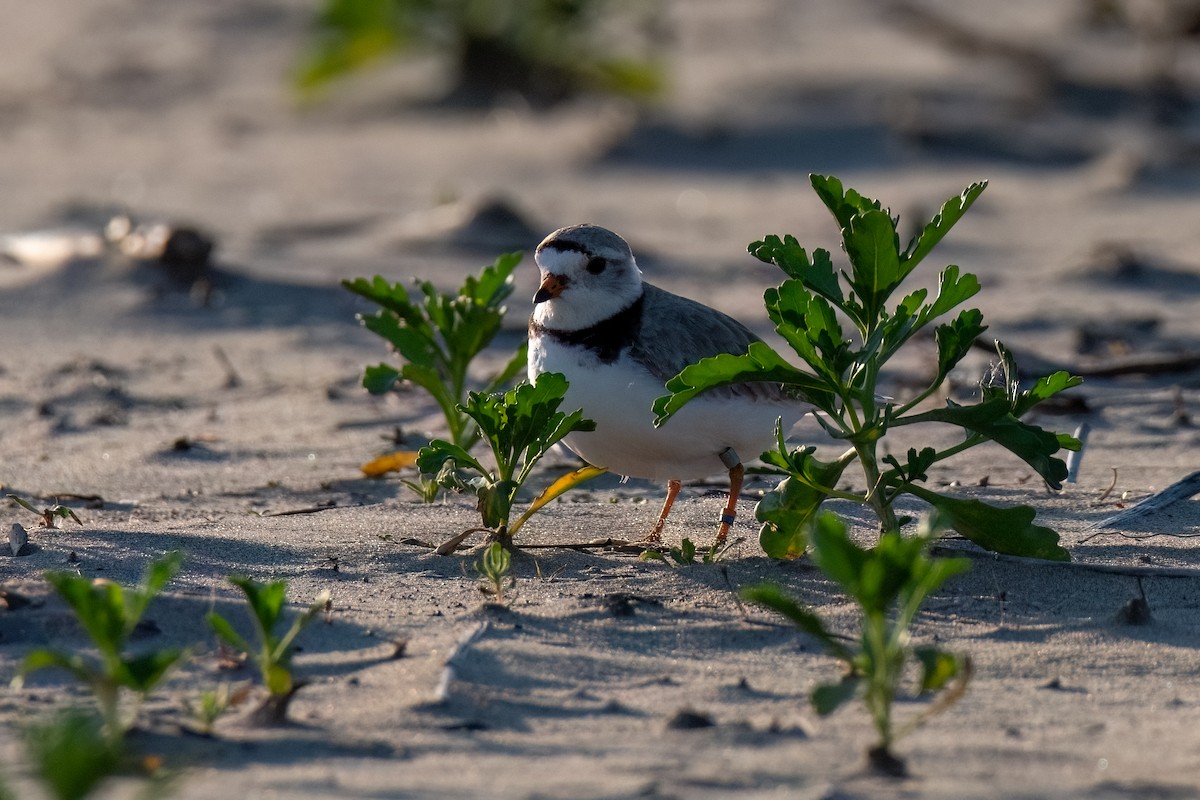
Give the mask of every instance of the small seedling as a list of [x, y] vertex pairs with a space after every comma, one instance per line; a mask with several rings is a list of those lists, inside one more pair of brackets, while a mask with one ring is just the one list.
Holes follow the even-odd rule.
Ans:
[[263, 684], [268, 691], [268, 696], [254, 713], [254, 719], [261, 724], [281, 724], [285, 722], [288, 706], [295, 693], [304, 685], [293, 677], [291, 662], [295, 652], [294, 640], [305, 627], [324, 611], [331, 595], [325, 590], [306, 610], [294, 618], [290, 627], [280, 637], [275, 630], [282, 621], [287, 585], [283, 580], [264, 583], [242, 576], [231, 576], [228, 581], [241, 590], [246, 597], [257, 638], [257, 646], [252, 645], [238, 633], [228, 621], [215, 611], [208, 612], [207, 622], [220, 639], [247, 655], [259, 669]]
[[[1032, 524], [1035, 512], [1029, 507], [1001, 508], [942, 495], [922, 486], [932, 465], [988, 440], [1001, 445], [1025, 461], [1053, 488], [1059, 488], [1069, 472], [1058, 451], [1078, 449], [1080, 443], [1068, 435], [1049, 432], [1018, 419], [1040, 402], [1082, 381], [1062, 371], [1039, 380], [1029, 389], [1021, 390], [1011, 353], [998, 343], [999, 369], [973, 406], [948, 401], [944, 407], [916, 412], [917, 406], [936, 394], [985, 329], [980, 311], [968, 308], [934, 329], [937, 354], [928, 386], [903, 403], [881, 397], [880, 379], [888, 362], [912, 338], [981, 290], [976, 277], [951, 264], [940, 273], [936, 297], [928, 302], [929, 290], [915, 289], [889, 308], [892, 295], [981, 194], [987, 184], [978, 182], [945, 203], [936, 217], [901, 250], [896, 218], [879, 203], [843, 186], [836, 178], [813, 175], [811, 185], [836, 218], [850, 270], [835, 272], [829, 252], [817, 248], [810, 257], [794, 237], [769, 236], [749, 246], [753, 256], [782, 268], [789, 279], [764, 294], [767, 313], [779, 333], [811, 371], [796, 368], [762, 341], [751, 344], [746, 354], [710, 357], [688, 367], [665, 385], [670, 393], [653, 403], [659, 425], [704, 390], [734, 382], [765, 381], [780, 384], [799, 401], [815, 406], [818, 421], [832, 438], [851, 447], [835, 461], [819, 461], [812, 446], [789, 451], [777, 430], [777, 449], [762, 455], [769, 471], [785, 477], [759, 502], [760, 542], [769, 556], [795, 558], [806, 550], [805, 533], [826, 499], [836, 497], [869, 506], [879, 519], [881, 532], [897, 531], [901, 523], [892, 507], [898, 497], [911, 494], [934, 507], [952, 528], [984, 548], [1011, 554], [1069, 561], [1053, 530]], [[891, 429], [922, 423], [944, 423], [963, 429], [966, 438], [947, 448], [909, 449], [904, 459], [879, 455]], [[867, 490], [861, 494], [835, 489], [844, 471], [854, 460], [860, 463]], [[845, 336], [841, 319], [853, 324], [855, 339]]]
[[506, 590], [511, 590], [515, 585], [515, 577], [511, 575], [511, 554], [500, 542], [492, 542], [484, 551], [479, 560], [474, 566], [477, 573], [483, 582], [478, 586], [479, 590], [492, 598], [495, 603], [503, 605], [506, 601], [505, 594]]
[[161, 648], [134, 655], [126, 651], [129, 640], [150, 602], [179, 570], [183, 554], [174, 552], [150, 564], [138, 588], [130, 588], [105, 580], [90, 580], [69, 572], [47, 572], [45, 578], [72, 609], [99, 652], [98, 660], [76, 653], [47, 649], [35, 650], [25, 658], [20, 672], [13, 682], [19, 688], [28, 673], [45, 668], [60, 668], [69, 672], [92, 691], [102, 716], [106, 735], [115, 740], [121, 738], [135, 719], [136, 706], [130, 714], [122, 716], [119, 703], [122, 688], [134, 692], [139, 701], [159, 684], [187, 652], [181, 648]]
[[242, 704], [248, 697], [251, 687], [248, 682], [237, 686], [228, 681], [222, 681], [213, 689], [204, 691], [195, 699], [185, 700], [186, 711], [198, 722], [200, 735], [210, 736], [217, 720], [233, 709]]
[[[880, 740], [867, 751], [871, 767], [889, 774], [904, 775], [904, 763], [892, 752], [895, 742], [961, 698], [971, 674], [970, 659], [933, 647], [913, 647], [910, 643], [911, 624], [925, 598], [950, 578], [969, 569], [967, 558], [931, 558], [927, 552], [938, 532], [937, 523], [927, 521], [915, 536], [905, 537], [894, 530], [881, 535], [875, 548], [862, 549], [849, 539], [845, 525], [829, 512], [817, 516], [809, 533], [812, 561], [844, 590], [859, 606], [860, 628], [857, 644], [831, 633], [817, 614], [801, 606], [775, 585], [765, 584], [744, 589], [741, 597], [776, 611], [819, 641], [829, 654], [842, 661], [847, 671], [839, 682], [817, 686], [811, 693], [811, 703], [819, 715], [826, 716], [851, 699], [862, 698]], [[943, 692], [928, 708], [898, 726], [893, 718], [893, 704], [900, 690], [905, 667], [912, 657], [920, 663], [919, 694]]]
[[[403, 380], [421, 387], [433, 398], [443, 413], [449, 433], [449, 441], [458, 447], [469, 450], [478, 439], [476, 425], [461, 406], [467, 402], [470, 364], [492, 341], [500, 329], [505, 310], [504, 302], [514, 289], [513, 271], [521, 259], [519, 252], [501, 256], [476, 277], [468, 277], [456, 294], [441, 293], [428, 280], [417, 284], [421, 297], [413, 298], [401, 283], [390, 283], [380, 276], [342, 281], [344, 288], [382, 307], [374, 314], [359, 314], [360, 323], [389, 342], [403, 362], [399, 369], [385, 363], [366, 368], [362, 385], [373, 394], [383, 394]], [[526, 344], [522, 344], [504, 367], [484, 384], [483, 392], [494, 392], [511, 381], [526, 368]]]
[[729, 540], [720, 544], [714, 543], [697, 558], [698, 551], [694, 542], [685, 537], [679, 547], [671, 547], [665, 552], [654, 549], [648, 549], [640, 553], [639, 558], [643, 561], [657, 560], [668, 564], [672, 563], [676, 566], [686, 566], [698, 563], [713, 564], [720, 560], [725, 553], [735, 545], [741, 543], [744, 539]]
[[28, 502], [17, 495], [11, 493], [6, 496], [23, 508], [35, 514], [40, 518], [42, 528], [61, 528], [61, 520], [71, 519], [81, 526], [84, 525], [73, 510], [66, 506], [59, 504], [44, 508], [40, 511]]
[[449, 441], [435, 440], [419, 452], [418, 467], [422, 474], [435, 475], [441, 485], [459, 491], [468, 491], [477, 495], [484, 528], [491, 532], [493, 540], [509, 548], [516, 532], [534, 512], [567, 490], [603, 472], [598, 468], [586, 467], [561, 478], [545, 491], [515, 523], [509, 524], [512, 505], [535, 465], [548, 450], [573, 431], [593, 431], [596, 423], [583, 418], [581, 409], [568, 414], [559, 411], [568, 385], [565, 377], [558, 373], [542, 373], [533, 384], [525, 383], [503, 394], [471, 393], [461, 410], [474, 421], [492, 452], [496, 466], [494, 470], [488, 468], [463, 448]]

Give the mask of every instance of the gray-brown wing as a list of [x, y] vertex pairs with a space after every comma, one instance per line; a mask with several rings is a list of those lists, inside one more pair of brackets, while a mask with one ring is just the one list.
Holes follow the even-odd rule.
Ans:
[[[670, 293], [649, 284], [644, 284], [645, 295], [640, 334], [630, 350], [631, 357], [664, 383], [690, 365], [704, 358], [727, 353], [738, 355], [745, 353], [751, 343], [761, 340], [737, 320], [697, 302]], [[747, 382], [711, 390], [717, 394], [742, 396], [767, 401], [784, 399], [778, 383]]]

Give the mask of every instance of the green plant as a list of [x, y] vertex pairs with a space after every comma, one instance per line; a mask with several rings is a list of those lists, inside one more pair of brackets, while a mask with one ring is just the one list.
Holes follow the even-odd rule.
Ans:
[[49, 572], [44, 575], [55, 591], [71, 608], [99, 652], [99, 661], [77, 653], [41, 648], [27, 655], [13, 684], [19, 688], [27, 674], [43, 668], [60, 668], [69, 672], [92, 691], [102, 716], [106, 732], [111, 739], [119, 739], [133, 722], [136, 710], [123, 719], [119, 703], [122, 688], [134, 692], [139, 700], [152, 690], [187, 653], [183, 648], [160, 648], [137, 654], [126, 653], [127, 646], [149, 603], [178, 571], [182, 562], [182, 554], [174, 551], [149, 565], [139, 586], [131, 589], [106, 580], [92, 580], [67, 572]]
[[211, 735], [216, 722], [227, 713], [241, 704], [246, 698], [250, 684], [245, 684], [236, 687], [230, 681], [222, 681], [213, 689], [203, 691], [196, 699], [185, 700], [185, 707], [187, 711], [199, 725], [199, 732], [204, 735]]
[[281, 580], [264, 583], [242, 576], [229, 576], [229, 582], [241, 590], [246, 597], [257, 640], [257, 646], [253, 646], [237, 632], [227, 620], [215, 611], [210, 611], [206, 618], [209, 625], [219, 638], [248, 656], [258, 668], [268, 695], [255, 713], [256, 720], [264, 724], [278, 724], [285, 721], [288, 706], [294, 695], [304, 684], [296, 680], [292, 673], [291, 662], [295, 652], [294, 640], [305, 627], [325, 609], [330, 597], [328, 592], [322, 592], [306, 610], [294, 617], [290, 626], [281, 636], [275, 630], [282, 621], [287, 589], [286, 581]]
[[[926, 289], [915, 289], [889, 308], [891, 297], [987, 186], [978, 182], [945, 203], [938, 214], [901, 250], [896, 219], [877, 202], [843, 186], [836, 178], [813, 175], [812, 186], [838, 222], [850, 269], [836, 274], [828, 251], [818, 249], [810, 256], [793, 237], [769, 236], [748, 248], [758, 259], [778, 265], [789, 278], [764, 294], [767, 313], [779, 333], [811, 371], [795, 368], [765, 343], [753, 343], [744, 355], [723, 355], [691, 365], [666, 384], [670, 394], [655, 401], [656, 424], [661, 424], [693, 397], [711, 387], [742, 381], [774, 381], [819, 411], [817, 418], [829, 435], [851, 447], [835, 461], [818, 461], [811, 446], [788, 451], [778, 430], [778, 448], [763, 455], [769, 470], [785, 477], [757, 506], [761, 545], [773, 557], [795, 557], [805, 552], [804, 532], [826, 499], [836, 497], [868, 505], [878, 517], [881, 531], [894, 531], [900, 524], [892, 504], [903, 494], [913, 495], [935, 507], [950, 526], [979, 545], [995, 551], [1050, 559], [1069, 560], [1054, 531], [1032, 524], [1035, 513], [1030, 507], [995, 508], [978, 501], [947, 497], [922, 486], [932, 465], [988, 440], [1001, 445], [1025, 461], [1052, 487], [1059, 487], [1068, 470], [1056, 452], [1080, 447], [1072, 437], [1047, 431], [1018, 419], [1041, 401], [1081, 382], [1063, 371], [1044, 378], [1022, 391], [1011, 354], [997, 342], [1000, 364], [995, 384], [982, 386], [979, 400], [970, 406], [948, 401], [944, 407], [917, 412], [917, 407], [936, 393], [985, 328], [980, 311], [968, 308], [933, 330], [938, 353], [932, 379], [922, 391], [902, 402], [880, 397], [880, 380], [887, 362], [915, 335], [978, 293], [978, 279], [951, 264], [941, 272], [933, 300]], [[937, 421], [964, 429], [965, 439], [947, 448], [909, 449], [904, 460], [879, 454], [892, 428]], [[857, 460], [867, 487], [862, 495], [835, 489], [844, 470]], [[843, 332], [839, 316], [853, 325], [857, 340], [851, 340]]]
[[595, 430], [594, 422], [583, 418], [581, 409], [568, 414], [559, 411], [568, 385], [564, 376], [558, 373], [542, 373], [533, 384], [525, 383], [503, 394], [471, 393], [462, 409], [477, 425], [484, 440], [490, 447], [496, 467], [491, 470], [461, 446], [442, 440], [434, 440], [418, 454], [418, 468], [422, 474], [437, 476], [437, 481], [445, 487], [476, 494], [484, 528], [491, 531], [493, 540], [509, 547], [514, 535], [529, 517], [548, 502], [574, 486], [604, 471], [598, 468], [585, 467], [561, 478], [542, 494], [519, 519], [510, 526], [509, 521], [516, 495], [528, 478], [533, 467], [548, 450], [571, 432]]
[[[695, 543], [685, 537], [678, 547], [673, 546], [668, 548], [665, 553], [660, 550], [648, 548], [639, 554], [639, 558], [644, 561], [654, 560], [678, 566], [685, 566], [697, 564], [697, 549]], [[700, 554], [700, 562], [706, 564], [716, 563], [733, 545], [740, 543], [744, 539], [737, 539], [718, 544], [714, 543], [705, 551]]]
[[120, 742], [103, 734], [101, 720], [77, 710], [69, 710], [48, 721], [31, 724], [24, 732], [25, 744], [34, 772], [55, 800], [81, 800], [89, 796], [99, 785], [119, 771], [123, 758]]
[[[381, 306], [379, 312], [358, 315], [362, 325], [388, 341], [403, 361], [399, 369], [384, 363], [366, 368], [362, 385], [374, 395], [391, 391], [398, 381], [405, 380], [423, 388], [435, 401], [445, 417], [451, 443], [469, 450], [477, 439], [477, 427], [460, 407], [466, 400], [471, 362], [488, 346], [499, 331], [505, 311], [504, 302], [514, 289], [512, 273], [522, 257], [516, 253], [499, 257], [493, 265], [484, 268], [477, 278], [469, 276], [456, 294], [441, 293], [428, 281], [417, 283], [421, 297], [413, 298], [401, 283], [389, 283], [380, 276], [343, 281], [344, 288]], [[522, 344], [506, 365], [484, 385], [483, 392], [493, 392], [513, 380], [526, 366], [526, 344]]]
[[636, 32], [624, 25], [621, 39], [601, 36], [607, 16], [612, 17], [615, 8], [628, 18], [649, 17], [655, 10], [647, 4], [598, 0], [325, 0], [318, 13], [315, 35], [296, 77], [299, 88], [310, 96], [336, 79], [393, 54], [422, 47], [451, 54], [456, 66], [458, 96], [491, 101], [513, 91], [538, 104], [553, 103], [585, 88], [630, 95], [649, 96], [661, 89], [660, 71], [652, 61], [622, 56]]
[[28, 502], [17, 495], [11, 493], [6, 496], [23, 508], [35, 514], [40, 518], [42, 527], [49, 528], [60, 528], [59, 520], [71, 519], [81, 526], [84, 525], [73, 510], [63, 505], [59, 504], [44, 508], [40, 511]]
[[[869, 761], [875, 769], [894, 774], [904, 774], [904, 763], [891, 751], [895, 742], [955, 702], [963, 694], [971, 672], [969, 659], [934, 647], [913, 647], [910, 642], [911, 624], [925, 598], [952, 577], [970, 568], [967, 558], [932, 558], [927, 552], [937, 533], [937, 521], [927, 521], [916, 536], [906, 537], [895, 531], [883, 532], [875, 548], [861, 549], [848, 537], [845, 525], [828, 511], [815, 518], [810, 530], [811, 558], [824, 574], [836, 582], [859, 606], [860, 628], [857, 642], [848, 642], [830, 632], [815, 613], [799, 605], [776, 585], [766, 584], [744, 589], [741, 597], [776, 611], [820, 642], [827, 652], [842, 661], [847, 670], [839, 682], [817, 686], [811, 693], [811, 703], [819, 715], [827, 715], [854, 698], [862, 698], [880, 740], [868, 750]], [[933, 704], [898, 726], [893, 715], [893, 704], [900, 689], [906, 664], [913, 657], [920, 664], [919, 694], [943, 692]]]
[[499, 542], [492, 542], [484, 551], [479, 560], [474, 566], [476, 572], [483, 581], [479, 586], [480, 591], [492, 597], [496, 603], [503, 604], [505, 600], [505, 591], [515, 586], [515, 579], [511, 574], [511, 553]]

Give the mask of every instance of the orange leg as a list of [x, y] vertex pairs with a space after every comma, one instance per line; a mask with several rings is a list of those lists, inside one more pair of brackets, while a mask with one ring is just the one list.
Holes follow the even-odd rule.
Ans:
[[654, 527], [642, 541], [656, 543], [661, 541], [661, 536], [667, 518], [678, 494], [681, 488], [681, 481], [672, 478], [668, 483], [668, 491], [658, 519]]
[[736, 507], [738, 498], [740, 494], [744, 478], [744, 466], [740, 463], [729, 469], [730, 485], [730, 492], [727, 504], [722, 513], [715, 541], [714, 546], [719, 547], [725, 543], [731, 527], [736, 517]]
[[729, 498], [725, 508], [722, 513], [715, 541], [713, 547], [718, 548], [724, 544], [736, 516], [737, 501], [740, 495], [744, 479], [745, 470], [736, 451], [732, 448], [727, 448], [719, 454], [722, 463], [729, 469], [730, 489]]

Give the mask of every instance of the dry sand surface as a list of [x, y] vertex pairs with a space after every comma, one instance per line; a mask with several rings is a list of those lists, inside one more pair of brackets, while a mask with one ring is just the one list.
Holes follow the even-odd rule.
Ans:
[[[0, 614], [0, 677], [6, 685], [26, 651], [49, 643], [84, 648], [85, 638], [39, 576], [52, 568], [131, 583], [151, 558], [177, 548], [187, 553], [183, 571], [151, 609], [155, 642], [196, 644], [197, 656], [151, 699], [132, 745], [180, 770], [176, 798], [635, 797], [1190, 798], [1200, 796], [1200, 572], [1196, 568], [1200, 507], [1190, 500], [1134, 524], [1097, 532], [1094, 523], [1197, 469], [1200, 377], [1196, 367], [1103, 376], [1097, 368], [1200, 352], [1199, 51], [1193, 38], [1087, 24], [1089, 2], [667, 2], [670, 93], [640, 113], [619, 100], [584, 99], [538, 113], [509, 102], [489, 112], [438, 106], [439, 64], [423, 58], [351, 83], [322, 107], [297, 112], [285, 84], [312, 9], [300, 0], [56, 1], [10, 6], [0, 32], [0, 231], [97, 230], [108, 208], [202, 228], [218, 242], [209, 304], [171, 284], [158, 268], [113, 256], [0, 262], [0, 481], [5, 492], [72, 505], [84, 525], [33, 531], [29, 555], [0, 558], [2, 586], [35, 602]], [[972, 654], [977, 674], [962, 702], [899, 745], [913, 777], [892, 781], [864, 769], [870, 722], [857, 706], [818, 720], [806, 692], [838, 669], [810, 640], [738, 605], [732, 589], [765, 579], [781, 582], [845, 633], [854, 630], [854, 609], [808, 562], [773, 563], [756, 546], [751, 483], [736, 532], [746, 539], [721, 565], [675, 569], [614, 552], [527, 548], [514, 557], [517, 592], [508, 610], [484, 609], [467, 554], [441, 558], [424, 547], [477, 522], [466, 499], [422, 506], [396, 479], [365, 480], [358, 470], [394, 428], [436, 433], [439, 417], [416, 390], [373, 399], [358, 386], [362, 365], [387, 358], [382, 343], [356, 326], [357, 305], [336, 280], [360, 275], [425, 276], [449, 287], [505, 249], [528, 249], [550, 229], [588, 219], [630, 239], [650, 280], [733, 313], [767, 335], [760, 293], [780, 276], [743, 253], [746, 243], [772, 231], [836, 250], [836, 229], [807, 186], [808, 172], [832, 172], [914, 222], [977, 178], [992, 185], [935, 256], [980, 275], [984, 317], [1032, 370], [1049, 363], [1093, 372], [1069, 406], [1034, 420], [1057, 431], [1092, 426], [1078, 482], [1052, 495], [1011, 455], [985, 448], [949, 462], [930, 478], [967, 496], [1036, 506], [1074, 556], [1070, 567], [972, 554], [975, 567], [931, 598], [915, 626], [918, 639]], [[221, 673], [202, 616], [211, 608], [241, 614], [227, 574], [286, 579], [297, 603], [332, 591], [333, 615], [304, 632], [292, 726], [262, 730], [222, 720], [213, 739], [188, 735], [181, 700], [246, 673]], [[653, 517], [662, 487], [608, 479], [552, 505], [520, 533], [524, 544], [566, 543], [642, 533]], [[83, 696], [49, 671], [20, 691], [0, 689], [0, 752], [21, 797], [36, 797], [22, 765], [16, 727]], [[719, 507], [717, 481], [688, 487], [665, 535], [706, 540]], [[527, 260], [494, 359], [520, 341], [534, 280]], [[503, 197], [528, 220], [530, 233], [466, 219], [492, 198]], [[930, 356], [918, 346], [888, 377], [902, 396]], [[1122, 625], [1117, 613], [1140, 589], [1152, 621]], [[670, 722], [687, 709], [714, 723], [692, 730]], [[794, 431], [796, 440], [828, 445], [811, 421]], [[924, 19], [921, 9], [948, 16], [978, 36]], [[1151, 78], [1157, 63], [1177, 78], [1172, 92]], [[2, 529], [32, 516], [6, 505]], [[558, 456], [533, 482], [571, 466]], [[867, 541], [869, 520], [845, 508]], [[133, 780], [102, 796], [133, 797]], [[436, 693], [451, 653], [454, 679]]]

